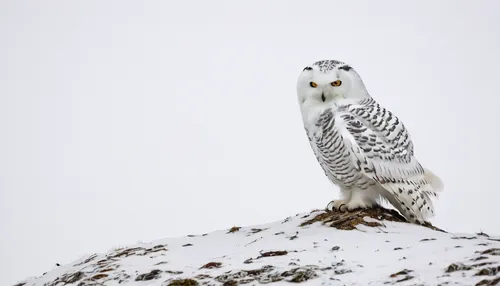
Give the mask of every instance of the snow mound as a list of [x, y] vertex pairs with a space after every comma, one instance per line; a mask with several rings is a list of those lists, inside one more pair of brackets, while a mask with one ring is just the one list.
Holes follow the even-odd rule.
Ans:
[[161, 286], [222, 285], [255, 285], [266, 284], [283, 285], [291, 283], [308, 285], [500, 285], [500, 238], [491, 237], [483, 233], [473, 234], [450, 234], [431, 225], [417, 225], [409, 223], [395, 211], [380, 208], [345, 213], [321, 211], [299, 214], [281, 221], [252, 227], [235, 227], [207, 234], [165, 239], [113, 250], [104, 254], [94, 254], [66, 265], [61, 266], [41, 276], [20, 282], [16, 286], [38, 286], [157, 285]]

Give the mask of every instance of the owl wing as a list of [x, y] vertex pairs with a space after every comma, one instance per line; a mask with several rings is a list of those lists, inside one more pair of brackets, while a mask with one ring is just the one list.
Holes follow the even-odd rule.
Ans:
[[378, 183], [383, 189], [383, 196], [387, 199], [410, 220], [422, 221], [433, 215], [434, 211], [430, 196], [436, 196], [436, 192], [442, 187], [441, 181], [429, 171], [422, 167], [414, 155], [414, 150], [410, 135], [402, 122], [388, 110], [382, 107], [372, 99], [358, 104], [345, 106], [337, 113], [336, 118], [340, 122], [339, 126], [344, 142], [350, 150], [350, 157], [356, 168], [361, 172]]

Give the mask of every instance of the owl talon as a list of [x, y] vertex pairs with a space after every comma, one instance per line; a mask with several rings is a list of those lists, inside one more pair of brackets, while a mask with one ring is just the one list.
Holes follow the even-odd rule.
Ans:
[[332, 201], [327, 205], [326, 210], [329, 211], [333, 211], [335, 210], [343, 212], [347, 211], [348, 209], [346, 204], [347, 202], [343, 200], [334, 200], [336, 201]]
[[338, 210], [342, 212], [347, 211], [347, 207], [345, 203], [342, 203], [338, 208]]

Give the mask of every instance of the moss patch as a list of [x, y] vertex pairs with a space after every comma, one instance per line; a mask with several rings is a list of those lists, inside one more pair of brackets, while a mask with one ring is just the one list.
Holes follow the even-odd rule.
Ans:
[[95, 275], [94, 276], [89, 279], [94, 281], [97, 280], [99, 280], [105, 278], [109, 277], [108, 276], [107, 274], [101, 274], [103, 273]]
[[199, 268], [202, 269], [208, 269], [219, 268], [223, 265], [222, 264], [221, 262], [210, 262], [206, 264]]
[[[321, 212], [311, 219], [305, 221], [299, 226], [303, 227], [318, 222], [329, 225], [331, 227], [343, 230], [354, 230], [359, 225], [363, 225], [371, 227], [379, 227], [384, 225], [378, 222], [371, 222], [365, 221], [364, 217], [369, 217], [381, 221], [389, 221], [407, 223], [407, 220], [395, 210], [391, 210], [380, 207], [374, 207], [374, 208], [354, 210], [354, 211], [343, 212], [335, 210], [331, 211], [325, 211]], [[427, 223], [422, 226], [435, 230], [445, 232], [445, 231], [433, 226], [429, 223]]]
[[494, 248], [486, 250], [482, 252], [481, 253], [481, 254], [496, 255], [500, 255], [500, 248]]
[[161, 275], [161, 270], [155, 269], [148, 273], [141, 274], [136, 277], [135, 281], [145, 281], [149, 280], [158, 279]]
[[498, 277], [498, 278], [490, 280], [486, 279], [482, 280], [475, 285], [477, 286], [492, 286], [500, 284], [500, 277]]
[[200, 284], [195, 280], [191, 279], [176, 279], [178, 280], [174, 280], [169, 283], [168, 286], [196, 286]]
[[258, 257], [256, 258], [259, 259], [265, 257], [281, 256], [286, 255], [289, 253], [286, 251], [270, 251], [268, 252], [264, 252]]
[[233, 227], [229, 229], [227, 233], [230, 234], [228, 233], [233, 233], [238, 231], [242, 228], [241, 227], [233, 226]]

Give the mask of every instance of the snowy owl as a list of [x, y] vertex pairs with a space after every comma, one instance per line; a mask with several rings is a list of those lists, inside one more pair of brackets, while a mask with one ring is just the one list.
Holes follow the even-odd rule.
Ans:
[[413, 144], [408, 131], [398, 117], [377, 103], [369, 94], [360, 76], [351, 66], [343, 62], [334, 60], [322, 60], [304, 68], [297, 81], [297, 93], [305, 130], [312, 148], [317, 159], [329, 180], [339, 187], [342, 199], [333, 201], [328, 204], [327, 209], [346, 211], [373, 207], [386, 200], [411, 222], [424, 223], [435, 214], [431, 197], [435, 197], [443, 188], [442, 180], [420, 164], [415, 157]]

